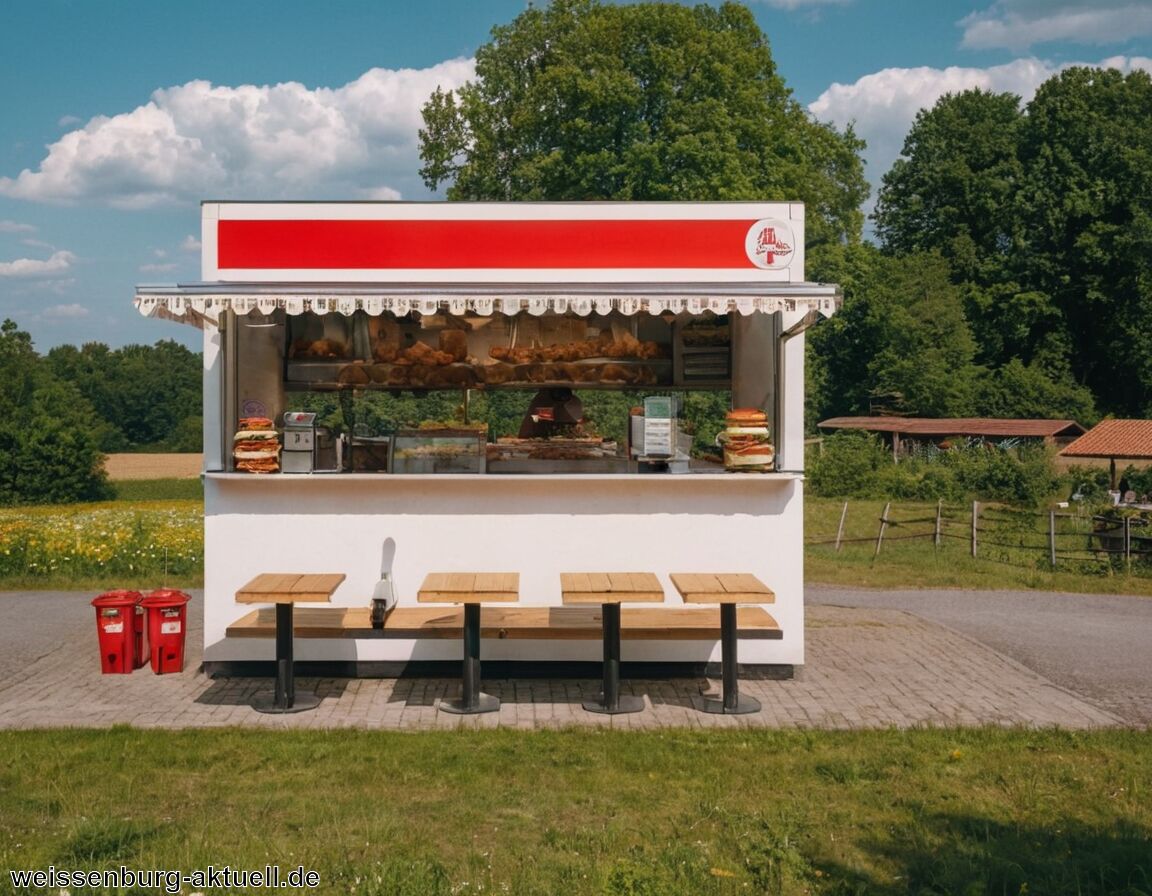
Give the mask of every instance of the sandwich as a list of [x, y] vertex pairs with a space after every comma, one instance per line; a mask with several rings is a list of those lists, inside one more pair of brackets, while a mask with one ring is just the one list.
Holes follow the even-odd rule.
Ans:
[[262, 417], [247, 417], [239, 419], [239, 427], [233, 439], [233, 454], [235, 470], [256, 473], [279, 472], [279, 459], [280, 443], [276, 432], [270, 419]]
[[730, 470], [743, 471], [765, 471], [773, 469], [775, 451], [771, 440], [765, 411], [754, 408], [735, 408], [725, 416], [726, 428], [717, 438], [723, 449], [725, 467]]

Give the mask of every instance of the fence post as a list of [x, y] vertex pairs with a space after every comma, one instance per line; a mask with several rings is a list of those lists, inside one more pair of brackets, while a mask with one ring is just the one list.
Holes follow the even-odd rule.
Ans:
[[835, 549], [838, 553], [841, 549], [841, 544], [846, 518], [848, 507], [848, 501], [845, 501], [843, 507], [838, 529], [835, 546]]
[[979, 508], [979, 501], [973, 501], [972, 508], [971, 537], [971, 557], [977, 558], [977, 528]]
[[1131, 575], [1131, 517], [1124, 516], [1124, 548], [1126, 573]]
[[1049, 543], [1050, 563], [1053, 570], [1055, 570], [1057, 565], [1056, 548], [1056, 540], [1055, 525], [1056, 515], [1055, 510], [1050, 510], [1049, 529]]
[[938, 499], [938, 503], [935, 523], [934, 542], [934, 546], [938, 549], [941, 543], [942, 525], [942, 499]]
[[891, 502], [887, 502], [881, 518], [881, 524], [875, 549], [874, 558], [880, 553], [881, 546], [883, 538], [888, 521], [887, 517], [891, 506]]

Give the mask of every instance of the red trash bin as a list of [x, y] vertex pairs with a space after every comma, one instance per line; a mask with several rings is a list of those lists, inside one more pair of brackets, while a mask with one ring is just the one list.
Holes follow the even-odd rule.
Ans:
[[101, 662], [102, 674], [126, 674], [144, 665], [147, 656], [144, 647], [144, 612], [141, 606], [141, 594], [135, 591], [117, 590], [102, 594], [92, 600], [92, 606], [96, 608], [96, 614]]
[[157, 589], [142, 599], [142, 606], [147, 612], [148, 639], [153, 673], [159, 674], [183, 671], [186, 634], [186, 606], [190, 598], [185, 592], [169, 589]]

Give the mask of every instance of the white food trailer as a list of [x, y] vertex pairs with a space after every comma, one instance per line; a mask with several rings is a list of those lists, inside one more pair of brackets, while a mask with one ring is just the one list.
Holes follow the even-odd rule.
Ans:
[[[740, 648], [742, 663], [789, 667], [803, 663], [804, 328], [840, 305], [838, 288], [804, 281], [804, 205], [797, 203], [289, 203], [205, 202], [202, 207], [202, 282], [136, 289], [140, 313], [192, 323], [204, 332], [205, 667], [210, 671], [273, 658], [272, 640], [228, 637], [225, 630], [250, 608], [236, 604], [236, 591], [259, 573], [281, 570], [346, 574], [333, 605], [366, 607], [380, 577], [382, 552], [394, 552], [390, 576], [401, 607], [410, 604], [428, 571], [519, 571], [521, 604], [560, 605], [560, 572], [645, 570], [658, 574], [670, 606], [679, 602], [667, 576], [675, 572], [752, 572], [776, 593], [772, 614], [784, 632], [782, 639], [749, 641]], [[462, 457], [478, 450], [475, 466], [420, 467], [412, 461], [444, 448], [431, 439], [401, 447], [397, 433], [382, 452], [369, 436], [341, 433], [336, 451], [309, 471], [259, 474], [237, 471], [231, 445], [241, 418], [266, 417], [283, 427], [285, 413], [300, 410], [297, 392], [330, 390], [345, 400], [376, 390], [546, 388], [640, 390], [656, 396], [697, 388], [730, 390], [733, 406], [766, 410], [776, 446], [774, 470], [730, 473], [720, 465], [691, 464], [676, 472], [653, 473], [626, 456], [581, 466], [581, 458], [518, 467], [487, 446], [458, 445]], [[380, 668], [416, 660], [459, 660], [457, 640], [321, 638], [296, 641], [296, 659]], [[601, 655], [596, 640], [490, 640], [483, 642], [485, 660], [594, 661]], [[623, 660], [700, 663], [720, 660], [718, 636], [700, 641], [625, 641]]]

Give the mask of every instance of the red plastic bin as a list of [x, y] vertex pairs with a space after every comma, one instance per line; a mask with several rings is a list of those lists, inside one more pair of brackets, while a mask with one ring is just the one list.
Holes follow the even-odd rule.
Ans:
[[186, 638], [186, 607], [190, 597], [186, 593], [171, 589], [158, 589], [144, 597], [141, 604], [147, 614], [147, 624], [152, 670], [157, 674], [183, 672]]
[[90, 602], [95, 606], [102, 674], [127, 674], [144, 665], [146, 661], [144, 630], [144, 611], [141, 606], [141, 593], [134, 591], [119, 590], [103, 593]]

